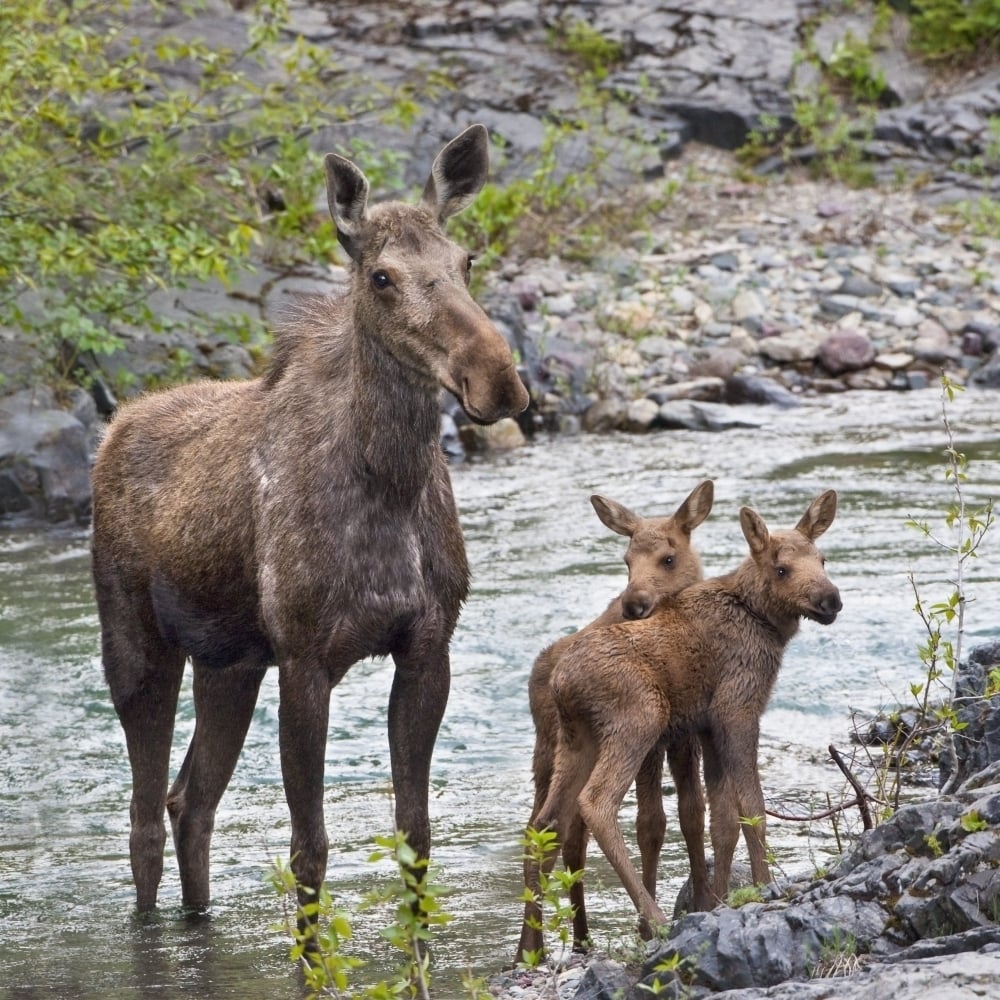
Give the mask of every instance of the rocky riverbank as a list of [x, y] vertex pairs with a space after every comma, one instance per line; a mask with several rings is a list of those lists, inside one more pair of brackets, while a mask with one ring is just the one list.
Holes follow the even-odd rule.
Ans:
[[[1000, 387], [1000, 240], [969, 235], [949, 209], [930, 205], [913, 189], [861, 191], [789, 176], [758, 185], [734, 179], [732, 157], [721, 151], [692, 145], [667, 171], [678, 192], [644, 229], [622, 234], [586, 267], [554, 258], [505, 261], [483, 279], [480, 301], [518, 351], [533, 403], [520, 428], [510, 424], [484, 432], [452, 423], [462, 416], [446, 403], [443, 441], [456, 459], [468, 448], [511, 447], [536, 432], [658, 432], [681, 427], [716, 432], [746, 422], [740, 402], [795, 406], [803, 396], [862, 388], [901, 391], [926, 386], [946, 370], [951, 378], [987, 389]], [[85, 521], [89, 511], [88, 463], [110, 396], [99, 390], [126, 369], [142, 383], [168, 380], [178, 352], [186, 352], [209, 377], [248, 377], [257, 369], [253, 355], [240, 345], [176, 333], [166, 338], [132, 337], [126, 350], [101, 362], [95, 393], [76, 390], [58, 404], [51, 388], [39, 384], [0, 399], [0, 518]], [[340, 291], [347, 273], [336, 267], [273, 275], [263, 268], [230, 293], [216, 288], [162, 294], [162, 308], [181, 314], [220, 309], [260, 310], [271, 318], [302, 291]], [[31, 353], [15, 341], [3, 365], [12, 385], [23, 378]]]

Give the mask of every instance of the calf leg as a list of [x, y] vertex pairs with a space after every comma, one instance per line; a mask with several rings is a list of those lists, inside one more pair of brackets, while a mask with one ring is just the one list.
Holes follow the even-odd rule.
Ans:
[[714, 904], [709, 883], [704, 841], [704, 822], [705, 804], [700, 771], [701, 755], [697, 737], [691, 731], [685, 731], [671, 741], [667, 750], [668, 762], [677, 790], [679, 823], [689, 858], [693, 908], [697, 910], [709, 910]]
[[706, 742], [706, 782], [709, 786], [711, 810], [711, 829], [715, 869], [713, 882], [716, 895], [722, 900], [727, 895], [733, 857], [742, 825], [750, 861], [752, 878], [756, 884], [765, 884], [771, 880], [766, 858], [766, 823], [765, 804], [759, 777], [757, 752], [758, 730], [756, 726], [750, 727], [730, 727], [724, 735], [713, 732], [711, 740], [713, 761], [711, 769], [716, 786], [715, 795], [710, 779], [709, 748]]
[[209, 874], [209, 854], [216, 809], [232, 775], [250, 723], [265, 670], [261, 668], [208, 668], [195, 662], [194, 669], [195, 732], [180, 771], [166, 799], [180, 871], [183, 904], [191, 908], [205, 909], [210, 903]]
[[658, 745], [647, 754], [641, 765], [635, 782], [637, 802], [636, 831], [641, 860], [643, 884], [650, 896], [655, 899], [659, 861], [666, 831], [666, 818], [663, 806], [662, 779], [663, 749]]
[[[567, 733], [561, 730], [558, 737], [552, 773], [546, 798], [534, 819], [536, 829], [553, 829], [562, 840], [574, 824], [581, 822], [577, 812], [576, 800], [593, 766], [593, 746], [591, 742], [574, 740], [572, 747]], [[540, 866], [535, 859], [526, 858], [524, 869], [525, 879], [525, 901], [524, 920], [515, 962], [528, 962], [532, 954], [539, 955], [543, 950], [541, 891], [541, 873], [551, 871], [554, 865], [556, 852], [552, 850]], [[571, 835], [571, 857], [573, 848]]]
[[[568, 872], [581, 872], [585, 869], [588, 832], [580, 814], [574, 814], [567, 823], [562, 845], [562, 854], [565, 867]], [[586, 913], [583, 881], [581, 877], [569, 888], [569, 897], [573, 910], [573, 951], [583, 952], [589, 949], [589, 928]]]
[[[554, 737], [540, 729], [536, 720], [536, 734], [533, 761], [534, 799], [528, 829], [537, 828], [537, 819], [547, 798], [552, 778], [554, 749], [552, 745]], [[522, 961], [525, 953], [539, 953], [543, 947], [542, 932], [537, 925], [541, 919], [541, 909], [536, 903], [525, 900], [521, 937], [517, 950], [517, 961]], [[533, 873], [534, 862], [526, 850], [523, 863], [524, 885], [530, 885], [533, 878], [538, 879]]]
[[629, 857], [618, 819], [618, 814], [623, 798], [646, 756], [655, 746], [666, 723], [666, 713], [638, 706], [639, 710], [626, 724], [622, 722], [614, 728], [627, 737], [608, 738], [607, 729], [593, 770], [578, 799], [581, 814], [608, 860], [618, 875], [640, 915], [640, 933], [646, 938], [651, 937], [653, 928], [667, 922], [666, 916], [643, 885]]
[[732, 860], [739, 837], [740, 819], [738, 800], [730, 776], [726, 772], [726, 757], [721, 753], [713, 737], [703, 742], [705, 779], [710, 811], [710, 835], [713, 852], [714, 873], [712, 883], [712, 893], [716, 902], [726, 902]]
[[762, 886], [772, 880], [767, 860], [766, 837], [766, 806], [760, 781], [757, 750], [757, 730], [753, 734], [752, 753], [742, 757], [734, 769], [732, 777], [738, 804], [738, 815], [747, 821], [742, 823], [744, 839], [746, 844], [754, 883]]

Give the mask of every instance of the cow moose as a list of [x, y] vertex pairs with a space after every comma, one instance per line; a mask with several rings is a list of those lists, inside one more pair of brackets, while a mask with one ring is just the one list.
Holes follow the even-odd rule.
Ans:
[[[194, 384], [147, 395], [122, 408], [102, 441], [93, 474], [93, 567], [106, 680], [125, 735], [132, 774], [130, 856], [139, 910], [154, 908], [162, 874], [166, 810], [171, 822], [185, 907], [209, 906], [209, 850], [216, 809], [237, 763], [265, 670], [278, 665], [280, 767], [290, 816], [292, 867], [301, 886], [315, 889], [324, 881], [329, 850], [323, 811], [324, 764], [331, 691], [357, 659], [391, 655], [395, 669], [387, 713], [396, 824], [421, 858], [429, 855], [428, 785], [432, 752], [450, 688], [449, 644], [470, 580], [464, 544], [439, 435], [441, 386], [453, 393], [473, 422], [488, 424], [524, 410], [529, 399], [504, 338], [468, 293], [472, 257], [445, 236], [444, 222], [473, 202], [488, 174], [489, 142], [485, 127], [473, 124], [438, 152], [418, 205], [389, 202], [368, 207], [369, 181], [356, 165], [335, 153], [325, 156], [328, 201], [338, 238], [351, 261], [350, 285], [344, 297], [304, 300], [279, 330], [269, 370], [254, 380]], [[169, 759], [179, 689], [187, 658], [193, 664], [194, 736], [169, 792]]]
[[[647, 936], [667, 919], [630, 862], [617, 818], [623, 796], [651, 751], [665, 739], [668, 758], [678, 742], [695, 758], [698, 744], [703, 754], [715, 871], [710, 887], [703, 840], [685, 837], [690, 859], [694, 909], [707, 909], [725, 897], [742, 820], [757, 818], [745, 831], [754, 882], [770, 882], [765, 845], [765, 808], [758, 767], [759, 724], [779, 671], [785, 649], [804, 617], [823, 624], [832, 623], [843, 606], [838, 590], [825, 574], [824, 558], [813, 542], [831, 525], [836, 511], [836, 493], [828, 490], [813, 500], [793, 530], [770, 532], [759, 514], [745, 506], [739, 516], [750, 554], [734, 572], [693, 584], [673, 597], [663, 599], [649, 617], [589, 630], [573, 638], [551, 674], [549, 687], [559, 715], [559, 733], [549, 793], [536, 820], [537, 827], [554, 829], [562, 838], [580, 820], [589, 828], [640, 913], [640, 928]], [[702, 793], [678, 786], [678, 797], [696, 801]], [[533, 865], [527, 884], [537, 893], [538, 869]], [[688, 781], [699, 782], [697, 760], [688, 769]]]
[[[697, 486], [670, 516], [642, 517], [612, 499], [596, 494], [590, 498], [598, 517], [607, 528], [630, 539], [624, 558], [628, 571], [628, 585], [597, 618], [583, 628], [582, 632], [618, 622], [647, 617], [662, 597], [676, 593], [703, 577], [701, 562], [691, 540], [692, 532], [710, 513], [714, 497], [714, 484], [708, 479]], [[559, 728], [558, 713], [548, 683], [557, 663], [577, 633], [562, 637], [538, 654], [529, 679], [529, 703], [536, 733], [533, 757], [534, 802], [529, 826], [533, 826], [549, 792]], [[645, 883], [651, 895], [655, 893], [658, 860], [667, 824], [662, 804], [663, 747], [655, 747], [644, 762], [635, 781], [638, 804], [637, 833]], [[566, 867], [572, 871], [583, 869], [588, 831], [579, 818], [563, 833], [561, 848]], [[517, 958], [541, 949], [540, 912], [536, 904], [527, 901]], [[589, 937], [583, 886], [579, 880], [571, 888], [574, 947], [582, 951]], [[525, 876], [530, 874], [530, 862], [526, 859]]]

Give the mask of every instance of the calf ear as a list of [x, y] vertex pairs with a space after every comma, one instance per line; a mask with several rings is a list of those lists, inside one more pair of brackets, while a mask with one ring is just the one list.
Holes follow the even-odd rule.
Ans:
[[639, 517], [622, 504], [601, 495], [596, 494], [591, 496], [591, 502], [599, 518], [608, 528], [617, 533], [628, 537], [632, 536], [639, 523]]
[[674, 515], [674, 519], [686, 533], [690, 534], [693, 529], [703, 522], [710, 512], [714, 501], [714, 484], [710, 479], [699, 484], [680, 505]]
[[422, 196], [422, 204], [434, 214], [440, 224], [467, 207], [473, 201], [487, 179], [489, 168], [489, 140], [485, 126], [478, 124], [469, 127], [445, 146], [435, 159]]
[[837, 493], [832, 490], [827, 490], [814, 499], [796, 526], [796, 530], [811, 540], [814, 540], [823, 534], [830, 526], [835, 517], [837, 506]]
[[756, 555], [763, 551], [768, 544], [770, 536], [765, 523], [758, 513], [747, 507], [742, 507], [740, 513], [740, 521], [742, 530], [752, 554]]
[[338, 240], [352, 259], [359, 262], [361, 254], [361, 228], [368, 217], [367, 206], [370, 185], [362, 171], [349, 160], [331, 152], [324, 158], [329, 209], [337, 231]]

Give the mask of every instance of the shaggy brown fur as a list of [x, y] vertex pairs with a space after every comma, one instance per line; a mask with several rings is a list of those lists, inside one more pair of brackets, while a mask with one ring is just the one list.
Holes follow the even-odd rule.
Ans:
[[[659, 600], [703, 578], [699, 557], [691, 542], [692, 531], [710, 514], [715, 489], [709, 480], [697, 486], [670, 517], [641, 517], [615, 501], [595, 494], [591, 499], [597, 515], [608, 528], [631, 539], [624, 558], [628, 569], [628, 586], [582, 633], [608, 624], [647, 617]], [[538, 655], [529, 678], [529, 702], [536, 733], [533, 763], [535, 797], [529, 826], [533, 826], [549, 792], [559, 728], [558, 712], [549, 685], [551, 674], [576, 635], [562, 637]], [[666, 825], [661, 789], [663, 750], [657, 747], [644, 762], [636, 779], [638, 803], [637, 835], [642, 861], [644, 885], [655, 895], [656, 871]], [[563, 834], [562, 853], [568, 871], [580, 870], [584, 866], [587, 832], [582, 822], [577, 822]], [[573, 908], [574, 947], [582, 951], [589, 936], [582, 880], [569, 890]], [[527, 902], [517, 956], [542, 948], [538, 907]], [[526, 861], [525, 878], [531, 873]]]
[[[281, 331], [270, 370], [263, 378], [241, 383], [198, 384], [147, 396], [122, 409], [102, 444], [94, 472], [93, 563], [105, 674], [125, 735], [133, 776], [130, 851], [139, 909], [155, 906], [165, 844], [164, 807], [170, 815], [185, 905], [201, 908], [209, 904], [209, 849], [216, 808], [233, 772], [267, 665], [278, 663], [280, 697], [279, 740], [295, 874], [305, 887], [318, 887], [325, 877], [328, 843], [323, 813], [323, 775], [331, 690], [358, 658], [391, 654], [396, 666], [388, 717], [397, 824], [421, 857], [429, 853], [428, 788], [431, 754], [449, 691], [449, 643], [468, 585], [468, 567], [448, 474], [439, 444], [439, 386], [454, 392], [471, 418], [488, 423], [524, 409], [528, 398], [503, 337], [467, 293], [469, 256], [444, 235], [443, 221], [472, 201], [488, 173], [488, 140], [483, 126], [472, 126], [440, 151], [418, 207], [394, 203], [368, 208], [368, 181], [353, 163], [332, 154], [326, 158], [329, 203], [339, 236], [354, 264], [347, 297], [306, 302]], [[168, 794], [168, 768], [178, 691], [186, 658], [193, 662], [196, 728], [182, 766]]]
[[[550, 685], [561, 723], [550, 791], [536, 822], [563, 834], [579, 817], [589, 828], [633, 900], [646, 933], [667, 920], [630, 862], [617, 818], [622, 799], [647, 755], [664, 738], [703, 748], [715, 865], [714, 878], [710, 888], [703, 841], [688, 842], [695, 907], [704, 910], [725, 897], [742, 817], [756, 817], [747, 840], [754, 881], [770, 881], [765, 849], [764, 803], [757, 763], [759, 723], [777, 677], [785, 648], [805, 616], [826, 625], [834, 621], [842, 606], [838, 590], [826, 576], [823, 557], [813, 543], [831, 524], [836, 510], [836, 494], [829, 490], [814, 500], [793, 530], [771, 533], [757, 513], [744, 507], [739, 518], [751, 554], [735, 572], [690, 586], [674, 597], [663, 600], [649, 617], [592, 630], [573, 639], [553, 672]], [[701, 794], [678, 787], [679, 798]], [[529, 880], [529, 888], [537, 888], [537, 869]], [[698, 782], [697, 767], [691, 768], [689, 781]]]

